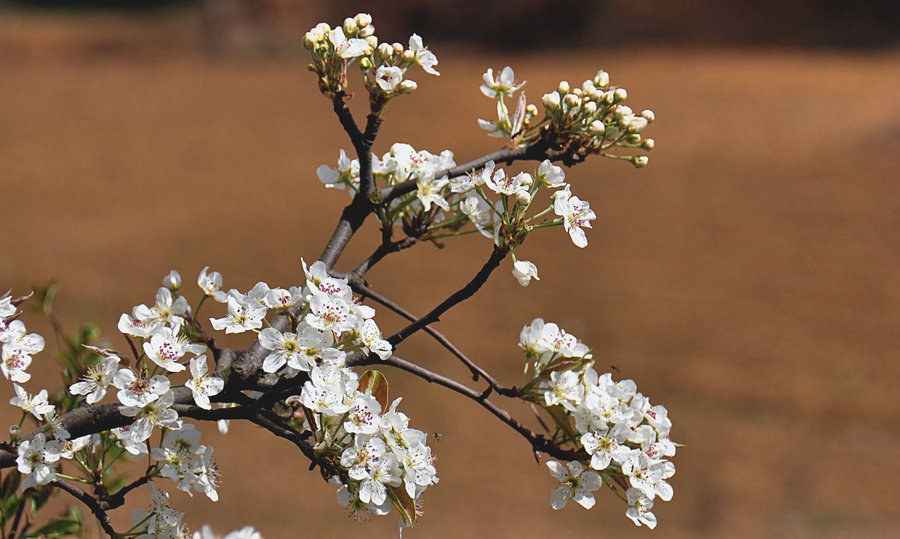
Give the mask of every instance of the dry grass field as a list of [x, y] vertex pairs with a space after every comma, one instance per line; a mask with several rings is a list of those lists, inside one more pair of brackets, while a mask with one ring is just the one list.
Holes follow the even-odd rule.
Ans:
[[[575, 248], [561, 229], [530, 237], [520, 252], [539, 266], [542, 280], [522, 290], [504, 265], [475, 298], [448, 314], [437, 326], [504, 382], [516, 383], [523, 359], [516, 346], [519, 329], [538, 315], [557, 322], [592, 346], [600, 369], [612, 364], [670, 412], [675, 440], [686, 444], [675, 458], [674, 501], [656, 505], [658, 537], [899, 537], [900, 390], [900, 54], [887, 52], [661, 49], [551, 51], [511, 54], [431, 44], [440, 61], [441, 78], [417, 74], [419, 91], [390, 105], [377, 150], [401, 140], [434, 152], [451, 147], [459, 163], [494, 150], [496, 141], [482, 135], [474, 120], [492, 113], [492, 104], [477, 91], [484, 68], [512, 65], [533, 101], [563, 78], [578, 83], [602, 68], [627, 89], [634, 108], [653, 108], [658, 119], [647, 132], [658, 141], [647, 169], [597, 159], [569, 170], [573, 190], [598, 213], [585, 250]], [[160, 46], [148, 33], [108, 30], [107, 21], [20, 18], [0, 24], [0, 289], [19, 293], [54, 278], [62, 288], [59, 306], [67, 323], [96, 320], [116, 347], [124, 344], [114, 331], [119, 314], [151, 299], [163, 275], [175, 267], [190, 283], [205, 264], [224, 273], [226, 286], [246, 290], [258, 280], [285, 286], [300, 282], [299, 257], [317, 258], [345, 202], [345, 193], [320, 188], [315, 167], [334, 163], [346, 141], [298, 51], [285, 57], [206, 60], [194, 50]], [[650, 537], [625, 519], [623, 504], [605, 492], [590, 512], [573, 505], [557, 513], [548, 504], [554, 482], [520, 438], [473, 403], [393, 370], [388, 375], [415, 427], [444, 434], [434, 446], [441, 482], [427, 493], [424, 518], [406, 537]], [[251, 426], [235, 425], [228, 438], [208, 429], [222, 472], [221, 502], [177, 496], [192, 528], [209, 521], [222, 531], [252, 522], [268, 537], [394, 537], [395, 517], [356, 524], [335, 501], [335, 486], [325, 484], [293, 447]], [[440, 251], [426, 244], [388, 258], [369, 275], [373, 287], [420, 314], [468, 280], [491, 250], [482, 238], [466, 237]], [[425, 338], [415, 338], [403, 350], [404, 356], [462, 379], [465, 374], [449, 355]], [[371, 223], [344, 255], [342, 270], [369, 253], [375, 233]], [[37, 358], [34, 391], [56, 380], [50, 338], [47, 352]], [[389, 332], [401, 323], [384, 313], [379, 324]], [[510, 402], [512, 413], [528, 419], [531, 411]], [[1, 419], [10, 424], [18, 418], [5, 409]], [[3, 385], [0, 398], [12, 396], [12, 385]]]

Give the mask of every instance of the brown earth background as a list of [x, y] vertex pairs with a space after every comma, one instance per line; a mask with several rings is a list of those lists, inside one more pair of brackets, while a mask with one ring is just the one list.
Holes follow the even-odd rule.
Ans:
[[[658, 142], [646, 169], [597, 158], [569, 170], [568, 179], [598, 215], [585, 250], [575, 248], [560, 228], [532, 235], [519, 251], [539, 266], [541, 280], [522, 290], [505, 263], [476, 297], [447, 314], [437, 326], [503, 382], [517, 383], [523, 359], [516, 346], [519, 329], [538, 315], [558, 323], [591, 345], [600, 370], [614, 364], [646, 394], [668, 408], [679, 449], [673, 502], [656, 504], [657, 537], [899, 537], [900, 380], [900, 182], [900, 57], [897, 50], [720, 45], [659, 41], [518, 47], [431, 40], [424, 31], [369, 6], [382, 39], [402, 41], [417, 30], [440, 58], [440, 79], [416, 73], [419, 91], [390, 104], [376, 152], [399, 140], [433, 152], [450, 147], [460, 163], [496, 149], [496, 140], [483, 136], [474, 119], [492, 115], [492, 103], [477, 91], [483, 70], [512, 65], [533, 102], [563, 79], [578, 83], [602, 68], [627, 89], [634, 109], [653, 108], [658, 119], [647, 131]], [[340, 21], [322, 2], [281, 21], [291, 38], [239, 24], [203, 42], [199, 17], [188, 9], [138, 14], [0, 10], [0, 288], [19, 293], [54, 279], [62, 289], [58, 307], [67, 326], [86, 320], [100, 323], [112, 346], [124, 345], [114, 331], [119, 314], [152, 299], [161, 277], [173, 268], [180, 270], [195, 301], [199, 293], [190, 284], [205, 264], [223, 273], [226, 286], [246, 290], [259, 280], [284, 287], [301, 282], [300, 257], [317, 258], [345, 202], [345, 193], [320, 188], [315, 167], [333, 164], [348, 142], [317, 89], [296, 39], [323, 14]], [[433, 444], [441, 482], [426, 493], [425, 516], [405, 537], [650, 537], [625, 518], [623, 504], [606, 491], [589, 512], [573, 504], [557, 513], [547, 503], [555, 483], [521, 438], [470, 401], [399, 372], [386, 373], [415, 427], [444, 435]], [[220, 502], [174, 495], [193, 529], [208, 521], [221, 532], [252, 522], [268, 537], [395, 537], [396, 516], [356, 523], [335, 502], [335, 486], [326, 484], [291, 445], [252, 426], [235, 425], [227, 438], [206, 427], [205, 441], [214, 444], [223, 478]], [[369, 284], [415, 313], [424, 313], [468, 280], [491, 251], [484, 238], [465, 237], [440, 250], [426, 244], [390, 257], [369, 274]], [[420, 336], [402, 346], [403, 356], [464, 380], [465, 372], [439, 346]], [[33, 393], [56, 382], [51, 332], [34, 316], [25, 322], [48, 337], [48, 348], [34, 363]], [[338, 269], [348, 269], [371, 250], [377, 235], [371, 222], [350, 247]], [[146, 491], [114, 517], [124, 524], [132, 507], [148, 505]], [[378, 324], [389, 333], [402, 323], [382, 312]], [[508, 401], [510, 412], [528, 421], [531, 411]], [[19, 416], [4, 408], [2, 420], [11, 425]], [[352, 103], [360, 118], [364, 102]]]

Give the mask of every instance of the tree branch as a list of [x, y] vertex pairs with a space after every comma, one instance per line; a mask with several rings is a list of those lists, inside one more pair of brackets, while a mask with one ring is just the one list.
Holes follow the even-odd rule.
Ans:
[[451, 308], [472, 296], [487, 280], [490, 275], [507, 255], [508, 251], [495, 246], [490, 257], [478, 273], [468, 284], [445, 300], [426, 315], [398, 331], [386, 340], [394, 347], [398, 344], [417, 331], [432, 323], [437, 322], [442, 314]]
[[109, 516], [103, 508], [98, 500], [78, 487], [63, 479], [57, 478], [53, 483], [61, 489], [68, 493], [86, 505], [91, 511], [104, 531], [112, 538], [117, 538], [122, 537], [112, 527], [110, 521]]
[[384, 364], [404, 370], [428, 382], [442, 386], [462, 395], [476, 402], [529, 441], [533, 450], [543, 452], [562, 460], [573, 460], [577, 458], [575, 451], [562, 449], [543, 436], [534, 432], [523, 425], [510, 415], [507, 411], [488, 399], [490, 388], [483, 392], [479, 392], [452, 379], [433, 372], [414, 363], [392, 355], [388, 360], [381, 360], [370, 357], [356, 364], [359, 365]]

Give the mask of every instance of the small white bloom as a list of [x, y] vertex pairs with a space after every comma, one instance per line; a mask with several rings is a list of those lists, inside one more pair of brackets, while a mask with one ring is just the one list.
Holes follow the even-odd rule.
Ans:
[[224, 387], [224, 381], [220, 378], [216, 376], [211, 376], [207, 374], [208, 369], [206, 355], [193, 357], [190, 362], [190, 371], [193, 378], [186, 381], [186, 385], [192, 392], [195, 403], [200, 407], [209, 410], [211, 406], [209, 397], [220, 393]]
[[197, 283], [206, 296], [210, 296], [216, 301], [222, 303], [226, 301], [227, 297], [225, 293], [221, 291], [223, 282], [222, 275], [217, 271], [208, 272], [209, 267], [205, 266], [198, 277]]
[[585, 247], [588, 243], [584, 232], [583, 227], [591, 228], [590, 221], [595, 219], [596, 215], [590, 208], [588, 203], [571, 194], [568, 184], [563, 190], [554, 193], [554, 212], [563, 218], [563, 222], [565, 229], [569, 234], [571, 239], [575, 245], [581, 248]]
[[430, 51], [424, 47], [422, 39], [419, 35], [414, 33], [409, 40], [409, 50], [415, 54], [417, 63], [428, 73], [436, 76], [440, 74], [433, 66], [437, 65], [438, 61], [435, 55]]
[[228, 312], [226, 317], [219, 319], [209, 318], [214, 329], [219, 330], [223, 330], [227, 333], [241, 333], [253, 329], [259, 329], [262, 325], [262, 321], [266, 314], [267, 310], [265, 306], [256, 301], [241, 301], [232, 295], [229, 295], [227, 299]]
[[556, 488], [551, 494], [551, 506], [557, 510], [562, 509], [570, 498], [574, 499], [580, 505], [586, 509], [590, 509], [596, 503], [592, 492], [600, 488], [603, 484], [600, 475], [590, 470], [586, 471], [581, 463], [577, 461], [570, 461], [567, 467], [556, 461], [548, 461], [547, 465], [552, 475], [561, 482], [562, 486]]
[[344, 34], [342, 29], [339, 27], [332, 30], [328, 33], [329, 39], [333, 45], [338, 56], [345, 59], [361, 56], [372, 52], [366, 40], [357, 38], [353, 38], [347, 39]]
[[70, 385], [69, 390], [73, 395], [87, 395], [86, 400], [87, 404], [94, 404], [102, 400], [106, 393], [106, 389], [112, 382], [112, 378], [118, 368], [120, 358], [115, 355], [110, 355], [88, 369], [81, 381]]
[[539, 281], [537, 266], [530, 261], [520, 260], [514, 263], [512, 274], [516, 278], [520, 285], [524, 287], [528, 286], [532, 278]]
[[401, 82], [403, 76], [403, 72], [398, 66], [379, 66], [376, 71], [375, 78], [376, 83], [384, 92], [389, 93], [394, 91]]
[[497, 80], [494, 79], [492, 68], [488, 68], [483, 77], [484, 84], [480, 88], [483, 94], [490, 98], [495, 98], [513, 93], [524, 85], [525, 81], [517, 85], [515, 83], [513, 69], [509, 66], [505, 66], [501, 72]]
[[171, 290], [176, 290], [180, 288], [182, 284], [182, 279], [180, 275], [177, 271], [173, 269], [164, 277], [162, 282], [165, 287]]
[[38, 420], [42, 420], [44, 415], [54, 412], [55, 407], [48, 403], [48, 393], [46, 389], [40, 390], [38, 394], [34, 396], [29, 395], [27, 391], [18, 384], [13, 383], [16, 394], [8, 403], [17, 406], [30, 413]]
[[642, 523], [646, 525], [651, 529], [655, 528], [657, 524], [656, 516], [650, 510], [654, 504], [653, 499], [646, 496], [641, 490], [634, 488], [629, 488], [626, 493], [628, 509], [626, 511], [626, 516], [632, 520], [636, 526], [640, 527]]

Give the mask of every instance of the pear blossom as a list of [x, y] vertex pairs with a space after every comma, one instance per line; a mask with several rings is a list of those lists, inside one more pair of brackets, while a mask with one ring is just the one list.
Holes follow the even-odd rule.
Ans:
[[380, 330], [373, 319], [368, 319], [363, 322], [362, 327], [359, 332], [362, 341], [366, 349], [380, 357], [383, 360], [387, 360], [392, 354], [392, 347], [390, 343], [383, 338]]
[[392, 92], [397, 88], [401, 81], [403, 76], [403, 71], [398, 66], [382, 66], [384, 65], [378, 67], [375, 74], [375, 81], [382, 91], [388, 93]]
[[12, 304], [12, 297], [8, 293], [1, 297], [0, 298], [0, 319], [3, 319], [11, 317], [16, 313], [16, 306]]
[[553, 188], [559, 188], [564, 186], [565, 175], [562, 168], [553, 164], [549, 159], [545, 159], [539, 166], [536, 175], [536, 179], [548, 187]]
[[182, 279], [180, 275], [177, 271], [173, 269], [163, 279], [163, 286], [171, 290], [176, 290], [180, 288], [182, 284]]
[[357, 38], [346, 38], [342, 29], [338, 27], [328, 32], [329, 40], [333, 45], [338, 56], [344, 59], [348, 59], [372, 53], [371, 49], [366, 40]]
[[422, 204], [425, 212], [429, 211], [432, 203], [447, 211], [450, 209], [449, 203], [445, 200], [441, 193], [444, 188], [448, 185], [449, 179], [445, 176], [436, 180], [428, 178], [423, 179], [417, 182], [417, 198]]
[[211, 406], [209, 397], [220, 393], [224, 387], [224, 381], [220, 378], [216, 376], [211, 376], [207, 374], [208, 369], [206, 355], [193, 357], [190, 361], [190, 371], [193, 377], [187, 380], [185, 384], [191, 391], [195, 402], [199, 407], [209, 410]]
[[170, 389], [154, 400], [142, 406], [120, 406], [119, 410], [122, 415], [136, 418], [130, 429], [131, 442], [138, 443], [147, 440], [151, 435], [154, 426], [170, 428], [179, 428], [183, 425], [176, 411], [170, 407], [174, 402], [174, 394]]
[[173, 328], [165, 327], [151, 337], [149, 342], [143, 342], [143, 349], [149, 359], [170, 372], [179, 372], [185, 370], [185, 366], [178, 361], [186, 353], [197, 355], [204, 353], [207, 349], [206, 345], [189, 343], [186, 338], [179, 335], [180, 327]]
[[30, 379], [31, 375], [25, 371], [31, 363], [33, 355], [43, 350], [45, 343], [43, 337], [37, 334], [27, 334], [25, 324], [19, 320], [14, 320], [7, 325], [2, 337], [2, 350], [0, 350], [0, 369], [6, 378], [15, 382], [24, 383]]
[[525, 81], [516, 86], [513, 69], [509, 66], [505, 66], [501, 72], [499, 77], [495, 80], [493, 74], [493, 69], [489, 67], [483, 76], [484, 83], [480, 88], [483, 94], [490, 98], [496, 98], [511, 94], [516, 91], [524, 85]]
[[204, 525], [199, 531], [195, 531], [191, 539], [262, 539], [262, 535], [251, 526], [246, 526], [238, 530], [232, 531], [221, 537], [215, 534], [209, 525]]
[[358, 186], [359, 179], [359, 160], [350, 160], [342, 148], [337, 164], [337, 169], [332, 169], [326, 165], [319, 166], [317, 170], [317, 175], [322, 183], [328, 188], [337, 188], [342, 189], [348, 184]]
[[343, 425], [344, 429], [349, 433], [373, 434], [379, 430], [381, 406], [375, 398], [369, 394], [358, 393], [354, 399], [349, 409], [347, 418]]
[[520, 260], [515, 262], [514, 261], [512, 274], [517, 280], [521, 286], [525, 287], [529, 285], [532, 278], [539, 281], [537, 266], [530, 261]]
[[125, 368], [117, 371], [113, 376], [113, 385], [119, 389], [117, 396], [123, 406], [142, 407], [157, 399], [169, 390], [170, 382], [165, 376], [155, 375], [148, 379], [142, 376], [138, 377], [129, 369]]
[[409, 40], [409, 50], [414, 53], [417, 63], [428, 73], [434, 75], [439, 76], [439, 72], [432, 66], [438, 65], [438, 61], [435, 55], [430, 51], [424, 47], [422, 39], [418, 34], [414, 33]]
[[396, 459], [393, 454], [388, 454], [380, 460], [371, 468], [366, 476], [360, 481], [359, 492], [359, 498], [363, 503], [381, 505], [388, 501], [386, 485], [397, 486], [401, 485], [400, 471]]
[[8, 402], [13, 405], [19, 407], [33, 415], [37, 420], [42, 420], [44, 416], [55, 411], [55, 407], [48, 403], [48, 393], [46, 389], [42, 389], [35, 396], [31, 396], [25, 389], [18, 384], [14, 383], [14, 388], [17, 395]]
[[227, 296], [221, 289], [223, 282], [222, 275], [217, 271], [208, 272], [209, 266], [205, 266], [198, 277], [197, 283], [206, 296], [212, 297], [216, 301], [222, 303], [226, 302]]
[[74, 395], [87, 395], [85, 400], [89, 404], [95, 404], [104, 398], [107, 388], [112, 382], [113, 375], [117, 371], [120, 359], [117, 355], [111, 355], [106, 357], [102, 358], [100, 362], [90, 367], [87, 372], [80, 381], [69, 386], [69, 391]]
[[577, 461], [569, 461], [567, 466], [563, 466], [559, 461], [547, 461], [547, 465], [552, 476], [559, 480], [563, 484], [551, 493], [551, 505], [555, 510], [563, 509], [570, 498], [586, 509], [590, 509], [596, 503], [592, 492], [602, 487], [603, 483], [599, 474], [590, 470], [586, 471], [581, 463]]
[[38, 433], [30, 440], [25, 440], [20, 443], [18, 449], [17, 466], [20, 473], [27, 474], [22, 481], [21, 486], [23, 490], [38, 485], [46, 485], [56, 478], [54, 463], [59, 460], [63, 443], [57, 440], [46, 441], [44, 433]]
[[321, 294], [313, 294], [309, 304], [310, 312], [304, 317], [307, 324], [321, 331], [330, 330], [337, 334], [354, 329], [355, 321], [351, 313], [350, 304], [342, 298], [335, 296], [325, 296]]
[[646, 496], [641, 490], [634, 488], [629, 488], [626, 493], [628, 509], [626, 511], [626, 516], [632, 520], [638, 528], [642, 524], [647, 525], [650, 529], [654, 529], [657, 524], [657, 520], [655, 516], [651, 511], [654, 502], [652, 498]]
[[563, 222], [565, 229], [569, 234], [571, 239], [575, 245], [581, 248], [585, 247], [588, 243], [584, 232], [583, 227], [591, 228], [590, 221], [596, 218], [595, 213], [590, 209], [589, 204], [585, 201], [581, 201], [578, 197], [571, 195], [570, 188], [568, 185], [562, 191], [554, 192], [554, 212], [563, 218]]
[[219, 330], [223, 330], [227, 333], [241, 333], [253, 329], [259, 329], [262, 325], [262, 321], [267, 311], [266, 307], [258, 302], [252, 301], [240, 301], [234, 295], [229, 295], [227, 299], [228, 312], [226, 317], [218, 319], [209, 318], [214, 329]]

